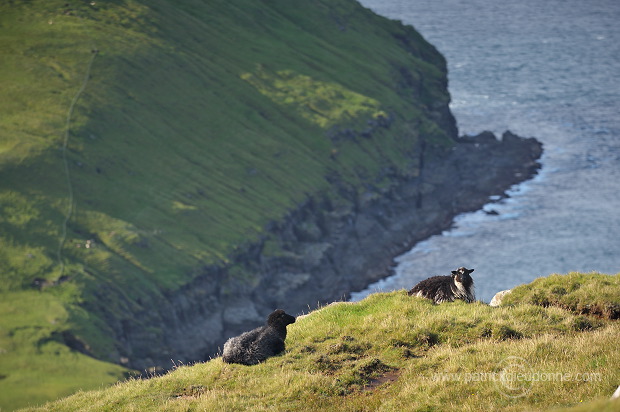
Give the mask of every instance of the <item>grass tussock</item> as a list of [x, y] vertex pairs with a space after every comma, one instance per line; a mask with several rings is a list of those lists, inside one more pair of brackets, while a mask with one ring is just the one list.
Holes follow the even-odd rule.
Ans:
[[[503, 299], [502, 305], [512, 305], [523, 302], [545, 307], [552, 306], [563, 308], [577, 314], [588, 315], [609, 319], [620, 319], [620, 313], [620, 276], [607, 276], [595, 273], [588, 274], [573, 272], [566, 275], [555, 274], [547, 277], [539, 278], [530, 284], [517, 287]], [[590, 328], [589, 321], [582, 317], [580, 321], [576, 321], [575, 328]]]
[[[459, 302], [436, 305], [425, 299], [408, 297], [405, 291], [372, 295], [360, 302], [332, 304], [302, 317], [288, 328], [287, 349], [284, 354], [252, 367], [222, 363], [221, 358], [190, 366], [182, 366], [165, 375], [146, 380], [132, 379], [103, 390], [80, 393], [33, 410], [73, 411], [78, 410], [311, 410], [412, 410], [416, 411], [455, 410], [471, 411], [486, 410], [535, 411], [562, 409], [586, 411], [617, 410], [619, 404], [608, 400], [620, 381], [620, 350], [616, 347], [620, 324], [613, 320], [576, 314], [562, 308], [524, 303], [495, 308], [479, 302], [471, 304]], [[579, 327], [587, 319], [591, 327]]]

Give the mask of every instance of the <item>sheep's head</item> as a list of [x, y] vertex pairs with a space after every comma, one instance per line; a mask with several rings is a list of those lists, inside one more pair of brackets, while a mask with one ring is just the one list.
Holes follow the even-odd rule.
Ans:
[[467, 289], [474, 283], [472, 278], [470, 275], [475, 269], [466, 269], [465, 267], [461, 267], [456, 270], [452, 271], [452, 277], [454, 281], [460, 283]]
[[271, 326], [284, 326], [291, 324], [295, 322], [295, 317], [286, 313], [283, 309], [277, 309], [269, 315], [267, 320], [267, 324]]

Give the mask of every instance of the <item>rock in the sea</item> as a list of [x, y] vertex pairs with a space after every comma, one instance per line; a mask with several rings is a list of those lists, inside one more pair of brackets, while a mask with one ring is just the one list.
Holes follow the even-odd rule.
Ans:
[[511, 292], [511, 290], [504, 290], [495, 294], [489, 304], [490, 306], [495, 307], [500, 306], [504, 296]]

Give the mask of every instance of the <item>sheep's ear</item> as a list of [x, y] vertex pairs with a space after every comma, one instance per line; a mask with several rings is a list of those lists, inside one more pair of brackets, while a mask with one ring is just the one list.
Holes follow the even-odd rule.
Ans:
[[470, 269], [469, 268], [468, 273], [472, 273], [474, 270], [475, 269]]
[[459, 273], [457, 271], [451, 271], [453, 277], [454, 277]]

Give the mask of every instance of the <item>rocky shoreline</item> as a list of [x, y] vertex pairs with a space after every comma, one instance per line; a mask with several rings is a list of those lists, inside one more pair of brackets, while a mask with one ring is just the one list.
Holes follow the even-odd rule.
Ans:
[[144, 372], [172, 368], [171, 360], [183, 362], [201, 361], [218, 354], [223, 343], [227, 338], [262, 324], [267, 314], [277, 308], [285, 309], [289, 313], [303, 313], [330, 302], [347, 299], [349, 295], [390, 274], [394, 258], [411, 248], [414, 244], [450, 227], [456, 215], [480, 209], [494, 195], [502, 195], [513, 185], [531, 178], [541, 166], [538, 160], [542, 153], [542, 144], [533, 138], [521, 138], [507, 131], [499, 141], [490, 131], [471, 137], [461, 137], [451, 151], [432, 147], [423, 150], [420, 158], [421, 170], [417, 177], [394, 176], [395, 184], [381, 192], [370, 192], [352, 195], [348, 205], [335, 207], [326, 199], [310, 198], [280, 222], [273, 223], [269, 229], [279, 244], [278, 253], [270, 254], [265, 240], [241, 248], [231, 261], [255, 276], [248, 278], [235, 276], [231, 267], [205, 267], [192, 283], [179, 290], [167, 294], [148, 306], [154, 309], [133, 314], [140, 325], [164, 325], [157, 339], [147, 332], [148, 327], [129, 328], [113, 319], [108, 319], [115, 328], [121, 347], [117, 355], [127, 360], [126, 365]]

